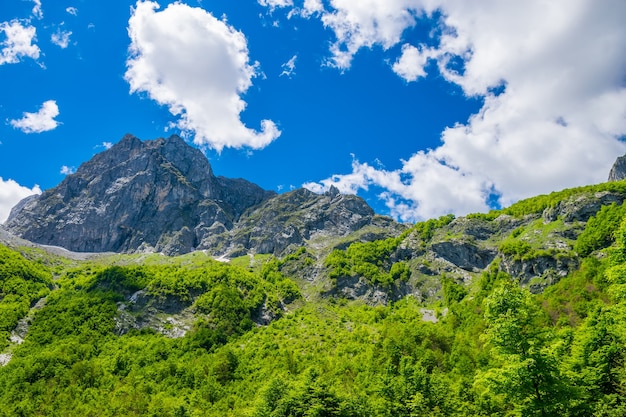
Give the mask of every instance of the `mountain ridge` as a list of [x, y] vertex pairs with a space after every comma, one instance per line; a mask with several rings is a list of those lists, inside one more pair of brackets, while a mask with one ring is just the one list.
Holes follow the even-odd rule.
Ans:
[[[238, 256], [248, 252], [281, 254], [290, 247], [297, 248], [313, 235], [321, 233], [343, 236], [373, 222], [394, 231], [400, 227], [390, 219], [382, 221], [361, 197], [339, 194], [336, 189], [320, 196], [302, 188], [280, 195], [240, 178], [233, 179], [215, 175], [209, 162], [201, 151], [192, 147], [177, 136], [143, 141], [128, 133], [117, 144], [82, 164], [74, 174], [69, 175], [58, 185], [37, 196], [28, 197], [14, 207], [4, 227], [15, 235], [40, 244], [60, 246], [76, 252], [161, 252], [171, 256], [206, 249], [217, 256]], [[299, 213], [303, 221], [296, 220], [287, 225], [282, 221], [295, 212]], [[263, 220], [263, 229], [254, 224], [255, 219]]]
[[[626, 289], [626, 179], [558, 191], [525, 199], [505, 208], [459, 217], [449, 215], [407, 226], [376, 215], [356, 197], [339, 195], [335, 188], [321, 196], [302, 189], [268, 198], [242, 212], [231, 227], [213, 236], [220, 246], [172, 257], [154, 253], [80, 255], [23, 241], [0, 228], [0, 415], [196, 415], [305, 416], [312, 410], [319, 415], [364, 416], [428, 415], [447, 416], [524, 415], [625, 416], [624, 388]], [[229, 263], [215, 261], [213, 253], [236, 255]], [[171, 165], [163, 174], [176, 172]]]

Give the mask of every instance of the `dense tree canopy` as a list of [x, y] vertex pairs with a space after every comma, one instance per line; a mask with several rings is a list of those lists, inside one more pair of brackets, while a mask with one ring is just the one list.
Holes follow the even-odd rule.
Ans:
[[[296, 261], [311, 266], [305, 249], [282, 259], [270, 259], [254, 268], [219, 263], [200, 253], [174, 258], [157, 256], [123, 256], [80, 263], [56, 264], [0, 245], [0, 330], [2, 353], [11, 359], [0, 370], [0, 416], [62, 415], [67, 416], [250, 416], [261, 417], [316, 416], [625, 416], [626, 408], [626, 226], [620, 206], [607, 206], [589, 221], [576, 242], [580, 267], [538, 295], [504, 272], [496, 259], [478, 279], [464, 283], [442, 275], [440, 295], [427, 306], [411, 296], [381, 307], [333, 297], [304, 299], [295, 279], [285, 276], [285, 267]], [[389, 255], [401, 242], [394, 238], [367, 243], [357, 243], [331, 253], [325, 261], [329, 277], [360, 276], [381, 287], [406, 278], [407, 264]], [[413, 228], [420, 239], [430, 239], [433, 230], [452, 219], [444, 218]], [[27, 319], [30, 327], [23, 343], [13, 342], [11, 336], [18, 323]], [[512, 210], [538, 210], [552, 202], [553, 195], [536, 202], [522, 202]], [[437, 322], [423, 321], [424, 307], [432, 310]], [[184, 333], [168, 337], [169, 326], [182, 326]], [[31, 309], [43, 297], [47, 301], [41, 310]], [[515, 242], [520, 233], [513, 231], [508, 242]], [[517, 251], [518, 247], [511, 243], [503, 250]], [[174, 323], [173, 316], [188, 323]]]

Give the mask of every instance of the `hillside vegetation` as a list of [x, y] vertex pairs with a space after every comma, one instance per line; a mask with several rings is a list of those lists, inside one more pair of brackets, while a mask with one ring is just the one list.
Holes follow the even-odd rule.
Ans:
[[247, 257], [221, 264], [200, 251], [175, 258], [158, 255], [109, 255], [86, 261], [71, 261], [38, 250], [0, 246], [0, 398], [0, 416], [264, 416], [626, 416], [626, 213], [623, 207], [626, 182], [574, 189], [523, 201], [503, 210], [457, 218], [447, 216], [417, 224], [396, 237], [370, 241], [355, 236], [351, 242], [334, 242], [325, 248], [304, 246], [284, 257]]

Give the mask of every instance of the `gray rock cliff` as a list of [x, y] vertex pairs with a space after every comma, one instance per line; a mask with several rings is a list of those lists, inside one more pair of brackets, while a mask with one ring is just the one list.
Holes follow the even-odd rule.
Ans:
[[215, 177], [208, 161], [202, 152], [190, 146], [177, 136], [144, 142], [131, 135], [127, 135], [110, 149], [94, 156], [91, 160], [81, 165], [75, 174], [69, 175], [57, 186], [38, 196], [25, 199], [15, 207], [5, 225], [6, 229], [21, 237], [41, 244], [58, 245], [70, 250], [84, 252], [128, 252], [140, 249], [156, 250], [171, 254], [188, 252], [194, 249], [203, 238], [214, 230], [230, 229], [244, 210], [276, 194], [246, 181]]
[[608, 181], [617, 181], [622, 180], [626, 178], [626, 155], [618, 157], [613, 165], [609, 174]]
[[300, 246], [317, 235], [344, 236], [366, 225], [374, 224], [395, 230], [398, 223], [377, 216], [361, 197], [338, 194], [336, 188], [321, 196], [302, 188], [279, 196], [243, 179], [232, 179], [214, 175], [211, 166], [202, 152], [190, 146], [177, 136], [164, 139], [142, 141], [131, 135], [126, 135], [120, 142], [81, 165], [75, 174], [69, 175], [57, 186], [38, 196], [31, 196], [17, 204], [4, 226], [6, 230], [22, 238], [41, 244], [59, 246], [77, 252], [115, 252], [156, 251], [171, 255], [186, 253], [195, 250], [205, 250], [211, 254], [231, 257], [251, 253], [267, 253], [280, 254], [289, 248]]
[[200, 247], [205, 248], [214, 253], [224, 254], [231, 257], [238, 256], [251, 252], [280, 254], [303, 245], [327, 238], [346, 236], [366, 226], [370, 225], [389, 232], [389, 236], [395, 233], [403, 227], [389, 218], [377, 216], [369, 205], [360, 197], [329, 192], [319, 195], [302, 188], [267, 199], [244, 212], [232, 229], [226, 230], [222, 233], [209, 235], [201, 242]]

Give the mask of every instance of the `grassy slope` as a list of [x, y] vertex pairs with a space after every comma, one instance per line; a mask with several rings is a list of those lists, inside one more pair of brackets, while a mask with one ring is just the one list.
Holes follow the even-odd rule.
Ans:
[[[24, 344], [9, 346], [14, 358], [0, 370], [0, 415], [164, 415], [265, 416], [536, 415], [624, 415], [626, 386], [623, 346], [626, 342], [625, 242], [626, 226], [620, 227], [622, 214], [616, 207], [599, 213], [572, 245], [586, 248], [578, 270], [537, 296], [510, 285], [511, 279], [494, 265], [467, 286], [445, 279], [440, 300], [428, 307], [449, 312], [437, 324], [422, 322], [422, 306], [412, 297], [382, 308], [331, 298], [296, 303], [268, 326], [255, 326], [251, 321], [256, 310], [269, 300], [278, 313], [281, 303], [294, 297], [294, 290], [280, 271], [293, 271], [311, 261], [304, 251], [285, 260], [241, 259], [231, 265], [220, 264], [199, 253], [173, 258], [151, 255], [117, 255], [80, 263], [69, 262], [32, 250], [24, 256], [0, 246], [0, 278], [3, 284], [0, 305], [6, 327], [3, 339], [6, 348], [11, 327], [39, 297], [48, 296], [47, 305], [37, 314]], [[149, 329], [132, 331], [121, 336], [115, 335], [117, 304], [142, 287], [156, 298], [173, 298], [199, 315], [194, 327], [183, 338], [171, 339]], [[560, 192], [527, 200], [499, 213], [521, 216], [539, 212], [574, 194], [626, 188], [619, 183]], [[539, 240], [545, 231], [538, 221], [509, 237], [517, 241], [527, 234]], [[432, 221], [415, 227], [425, 238], [444, 223]], [[515, 345], [506, 338], [521, 334], [525, 337]], [[390, 273], [393, 261], [380, 270]], [[58, 288], [51, 291], [53, 274]]]

